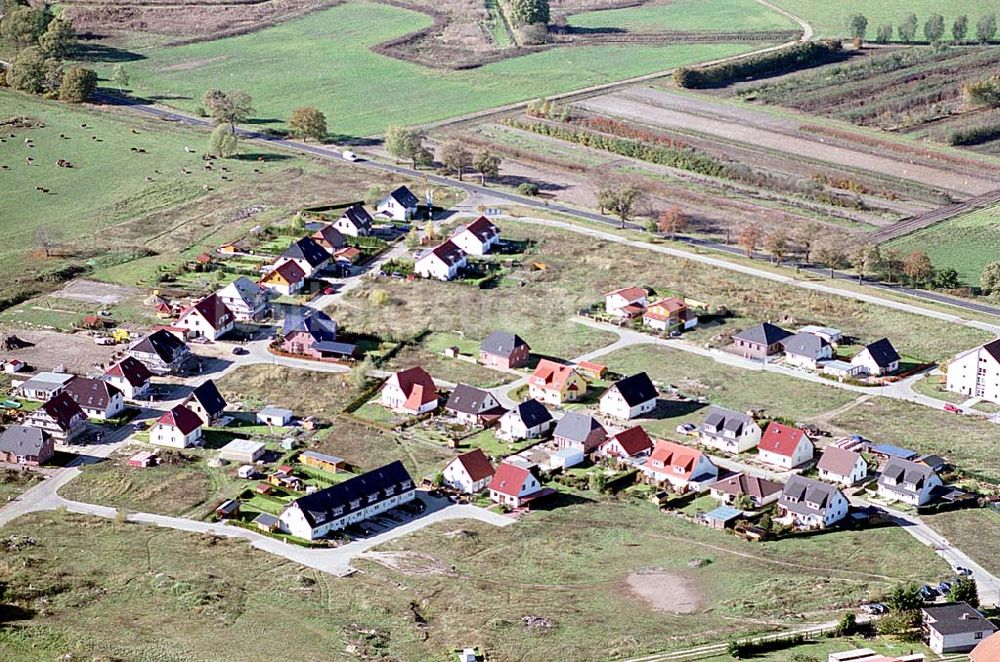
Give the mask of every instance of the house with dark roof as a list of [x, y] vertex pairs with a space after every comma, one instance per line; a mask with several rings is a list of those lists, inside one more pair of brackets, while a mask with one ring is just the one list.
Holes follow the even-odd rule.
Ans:
[[835, 486], [798, 475], [793, 475], [787, 481], [778, 500], [779, 522], [801, 528], [826, 528], [845, 518], [849, 509], [848, 501], [841, 491]]
[[73, 398], [64, 391], [55, 395], [44, 403], [37, 409], [29, 413], [24, 422], [25, 426], [36, 428], [45, 432], [56, 442], [69, 444], [85, 431], [87, 418], [86, 414]]
[[184, 364], [190, 357], [190, 351], [187, 345], [175, 335], [163, 329], [159, 329], [132, 344], [126, 351], [127, 356], [131, 357], [143, 363], [152, 374], [161, 375], [178, 372]]
[[868, 464], [860, 453], [831, 445], [825, 448], [817, 465], [820, 479], [849, 487], [854, 485], [868, 476]]
[[323, 343], [337, 342], [337, 323], [325, 313], [321, 311], [315, 311], [310, 314], [303, 315], [295, 313], [287, 315], [283, 321], [281, 349], [285, 352], [307, 356], [316, 359], [321, 359], [326, 356], [320, 349]]
[[322, 538], [330, 533], [371, 518], [413, 500], [415, 496], [415, 487], [411, 477], [399, 460], [329, 487], [295, 499], [279, 514], [279, 530], [302, 539], [311, 540]]
[[450, 414], [467, 425], [490, 425], [498, 421], [506, 412], [494, 395], [488, 391], [465, 384], [458, 384], [450, 395], [445, 405], [445, 410]]
[[307, 279], [326, 267], [330, 260], [330, 254], [310, 237], [306, 236], [301, 238], [292, 244], [283, 252], [276, 262], [276, 267], [286, 262], [294, 262], [305, 274]]
[[553, 426], [554, 420], [551, 414], [545, 406], [538, 401], [529, 399], [517, 405], [506, 413], [500, 418], [498, 436], [509, 441], [528, 439], [542, 436]]
[[995, 403], [1000, 403], [1000, 338], [978, 347], [958, 354], [947, 364], [946, 389], [970, 398], [975, 397]]
[[0, 461], [27, 466], [38, 466], [47, 462], [54, 454], [54, 442], [51, 436], [40, 428], [23, 425], [13, 425], [4, 430], [0, 435]]
[[620, 461], [631, 460], [644, 457], [653, 450], [653, 442], [642, 426], [635, 426], [623, 430], [609, 437], [598, 447], [596, 455], [600, 457], [614, 458]]
[[413, 367], [393, 373], [381, 387], [380, 401], [382, 405], [390, 409], [415, 414], [422, 414], [435, 410], [439, 404], [436, 387], [430, 374], [420, 367]]
[[205, 425], [217, 425], [227, 405], [225, 400], [212, 379], [208, 379], [193, 390], [184, 400], [182, 404], [196, 414]]
[[741, 472], [720, 480], [711, 485], [711, 495], [725, 504], [732, 504], [739, 499], [746, 498], [751, 502], [754, 508], [759, 508], [778, 500], [783, 488], [783, 484], [744, 472]]
[[585, 455], [588, 455], [597, 449], [607, 438], [607, 432], [603, 425], [593, 416], [579, 412], [570, 412], [566, 413], [557, 423], [553, 435], [559, 450], [570, 449], [577, 449]]
[[951, 602], [924, 606], [921, 610], [921, 621], [924, 638], [931, 650], [939, 655], [970, 652], [981, 642], [997, 632], [997, 627], [980, 612], [964, 602]]
[[333, 228], [345, 236], [358, 237], [371, 235], [372, 230], [373, 218], [361, 203], [348, 206], [339, 218], [333, 223]]
[[931, 501], [934, 497], [935, 488], [942, 486], [943, 482], [934, 470], [929, 466], [897, 457], [892, 457], [885, 464], [877, 481], [877, 491], [880, 497], [893, 501], [898, 501], [915, 506], [921, 506]]
[[400, 186], [389, 194], [381, 201], [376, 206], [376, 213], [392, 220], [403, 221], [409, 220], [415, 216], [417, 212], [419, 204], [419, 199], [405, 186]]
[[465, 252], [470, 255], [482, 256], [487, 254], [500, 243], [500, 229], [484, 216], [479, 216], [476, 220], [467, 225], [458, 227], [451, 235], [451, 240]]
[[899, 369], [900, 356], [888, 339], [883, 338], [867, 345], [851, 359], [851, 365], [859, 366], [868, 374], [878, 376], [894, 373]]
[[155, 422], [150, 431], [150, 443], [175, 448], [184, 448], [200, 445], [202, 440], [202, 419], [188, 408], [183, 405], [177, 405], [165, 413]]
[[752, 416], [712, 405], [699, 429], [699, 440], [704, 445], [717, 450], [735, 454], [744, 452], [756, 447], [760, 441], [762, 430]]
[[784, 353], [784, 361], [788, 364], [812, 369], [816, 369], [821, 361], [832, 359], [833, 353], [833, 346], [821, 336], [806, 332], [799, 332], [785, 338], [781, 343]]
[[296, 262], [289, 260], [280, 262], [263, 276], [259, 282], [262, 286], [281, 295], [290, 296], [302, 290], [305, 284], [307, 274]]
[[475, 494], [485, 489], [495, 474], [495, 469], [489, 459], [481, 449], [475, 449], [458, 456], [448, 463], [443, 472], [445, 485], [462, 493], [469, 494]]
[[804, 431], [795, 427], [772, 421], [768, 425], [757, 446], [760, 460], [768, 464], [787, 470], [800, 466], [808, 462], [813, 458], [814, 450], [814, 445]]
[[323, 225], [310, 236], [314, 241], [332, 256], [347, 246], [344, 234], [337, 228], [335, 223], [329, 223]]
[[467, 257], [464, 251], [449, 239], [434, 248], [425, 251], [415, 260], [414, 272], [424, 278], [432, 278], [444, 281], [449, 281], [456, 277], [460, 271], [467, 266]]
[[197, 302], [182, 312], [175, 325], [179, 328], [186, 329], [189, 337], [194, 338], [203, 338], [213, 341], [232, 331], [235, 325], [235, 317], [232, 312], [222, 301], [220, 297], [213, 293]]
[[793, 334], [775, 325], [766, 322], [742, 330], [732, 336], [735, 351], [747, 358], [762, 360], [780, 354], [783, 350], [782, 342]]
[[77, 403], [88, 417], [103, 420], [115, 418], [124, 411], [125, 401], [123, 392], [116, 387], [104, 380], [84, 377], [76, 377], [68, 383], [64, 391]]
[[519, 335], [506, 331], [493, 331], [480, 343], [479, 361], [484, 365], [506, 369], [516, 369], [527, 365], [530, 359], [530, 347]]
[[543, 491], [537, 477], [526, 468], [514, 465], [507, 462], [501, 462], [487, 487], [492, 501], [514, 508], [518, 508]]
[[267, 288], [264, 287], [245, 276], [240, 276], [235, 280], [219, 290], [216, 294], [231, 312], [237, 321], [259, 321], [268, 316], [270, 306]]
[[599, 410], [602, 414], [621, 420], [629, 420], [643, 415], [655, 410], [658, 396], [658, 391], [646, 372], [640, 372], [621, 379], [612, 384], [599, 399]]
[[137, 400], [146, 398], [150, 392], [152, 375], [143, 363], [132, 357], [127, 357], [114, 365], [105, 372], [102, 378], [121, 392], [126, 400]]
[[673, 442], [658, 440], [655, 444], [652, 452], [640, 468], [648, 481], [657, 485], [668, 486], [677, 492], [684, 493], [688, 491], [702, 492], [718, 478], [718, 469], [705, 454], [696, 449]]

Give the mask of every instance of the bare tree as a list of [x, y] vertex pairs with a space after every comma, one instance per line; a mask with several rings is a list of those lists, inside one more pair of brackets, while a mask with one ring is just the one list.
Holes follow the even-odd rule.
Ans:
[[35, 230], [34, 235], [35, 240], [39, 248], [43, 253], [46, 258], [51, 257], [54, 250], [62, 241], [64, 236], [62, 231], [56, 228], [44, 226], [40, 226]]
[[738, 240], [739, 245], [743, 248], [746, 256], [753, 259], [753, 255], [760, 242], [762, 234], [759, 226], [755, 224], [749, 224], [742, 229], [739, 235]]

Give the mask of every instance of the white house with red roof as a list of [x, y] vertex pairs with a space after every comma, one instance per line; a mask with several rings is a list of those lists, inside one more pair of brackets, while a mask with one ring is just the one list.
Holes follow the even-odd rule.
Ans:
[[233, 330], [235, 323], [235, 316], [218, 295], [213, 293], [199, 301], [182, 312], [175, 325], [180, 328], [187, 329], [189, 337], [204, 338], [213, 341]]
[[599, 445], [595, 454], [599, 457], [615, 458], [622, 460], [635, 459], [646, 455], [653, 449], [653, 442], [642, 426], [635, 426], [619, 432], [609, 437]]
[[639, 287], [627, 287], [607, 293], [605, 297], [605, 309], [608, 314], [622, 318], [633, 318], [641, 316], [647, 308], [647, 291]]
[[481, 256], [487, 254], [500, 243], [500, 229], [483, 215], [470, 224], [456, 228], [451, 237], [452, 241], [467, 254]]
[[690, 490], [701, 492], [718, 479], [718, 469], [705, 454], [698, 450], [671, 441], [657, 441], [650, 456], [640, 469], [650, 481], [659, 484], [669, 484], [675, 491], [684, 492]]
[[202, 436], [202, 420], [198, 415], [183, 405], [177, 405], [169, 411], [163, 414], [152, 427], [150, 433], [150, 442], [154, 444], [176, 448], [184, 448], [201, 445]]
[[447, 240], [435, 248], [424, 251], [416, 261], [414, 268], [415, 273], [424, 278], [432, 278], [444, 281], [452, 280], [467, 264], [467, 257], [465, 252], [451, 240]]
[[552, 405], [557, 405], [567, 402], [578, 401], [587, 391], [587, 381], [571, 366], [560, 364], [547, 359], [541, 359], [532, 374], [528, 379], [529, 393], [530, 397]]
[[492, 501], [518, 509], [526, 500], [543, 490], [537, 478], [528, 469], [504, 462], [499, 465], [488, 486], [490, 497]]
[[813, 458], [814, 446], [803, 430], [774, 421], [772, 421], [765, 430], [758, 445], [759, 459], [764, 462], [783, 469], [792, 469], [808, 462]]
[[126, 357], [107, 370], [101, 378], [122, 392], [126, 400], [133, 400], [145, 399], [149, 395], [151, 388], [151, 380], [152, 374], [142, 362], [132, 357]]
[[471, 494], [477, 493], [486, 488], [496, 471], [489, 459], [481, 449], [476, 449], [455, 457], [443, 470], [444, 484], [462, 493]]
[[433, 411], [438, 407], [439, 401], [433, 378], [423, 369], [417, 366], [391, 374], [381, 388], [380, 403], [389, 409], [407, 412], [413, 414], [421, 414]]

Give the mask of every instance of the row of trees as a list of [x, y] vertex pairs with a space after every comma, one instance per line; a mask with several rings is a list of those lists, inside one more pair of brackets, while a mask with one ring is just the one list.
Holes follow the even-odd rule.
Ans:
[[[438, 149], [437, 157], [446, 170], [456, 175], [461, 182], [466, 172], [475, 171], [480, 175], [482, 186], [489, 179], [494, 179], [499, 176], [502, 158], [486, 149], [473, 153], [460, 142], [453, 140], [445, 143]], [[435, 155], [424, 143], [425, 135], [418, 129], [393, 125], [387, 129], [384, 139], [385, 148], [394, 158], [410, 162], [413, 168], [433, 166]]]
[[[946, 29], [945, 19], [942, 15], [934, 13], [923, 23], [923, 37], [930, 43], [935, 44], [944, 40]], [[997, 19], [995, 13], [989, 13], [980, 17], [976, 24], [975, 40], [981, 43], [987, 43], [993, 40], [997, 32]], [[895, 27], [899, 40], [908, 44], [915, 39], [920, 28], [920, 24], [916, 14], [910, 13]], [[864, 40], [867, 36], [869, 24], [868, 18], [862, 14], [852, 14], [848, 20], [848, 32], [854, 40]], [[953, 43], [965, 43], [969, 36], [969, 18], [965, 15], [959, 15], [951, 25], [951, 35]], [[894, 26], [888, 23], [878, 25], [874, 40], [879, 43], [889, 42], [894, 35]]]

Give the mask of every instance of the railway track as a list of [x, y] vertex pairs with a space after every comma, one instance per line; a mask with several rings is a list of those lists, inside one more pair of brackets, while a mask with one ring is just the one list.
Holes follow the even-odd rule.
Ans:
[[876, 243], [883, 243], [928, 227], [935, 224], [978, 209], [1000, 203], [1000, 188], [958, 203], [943, 206], [933, 210], [904, 219], [870, 234], [871, 240]]

